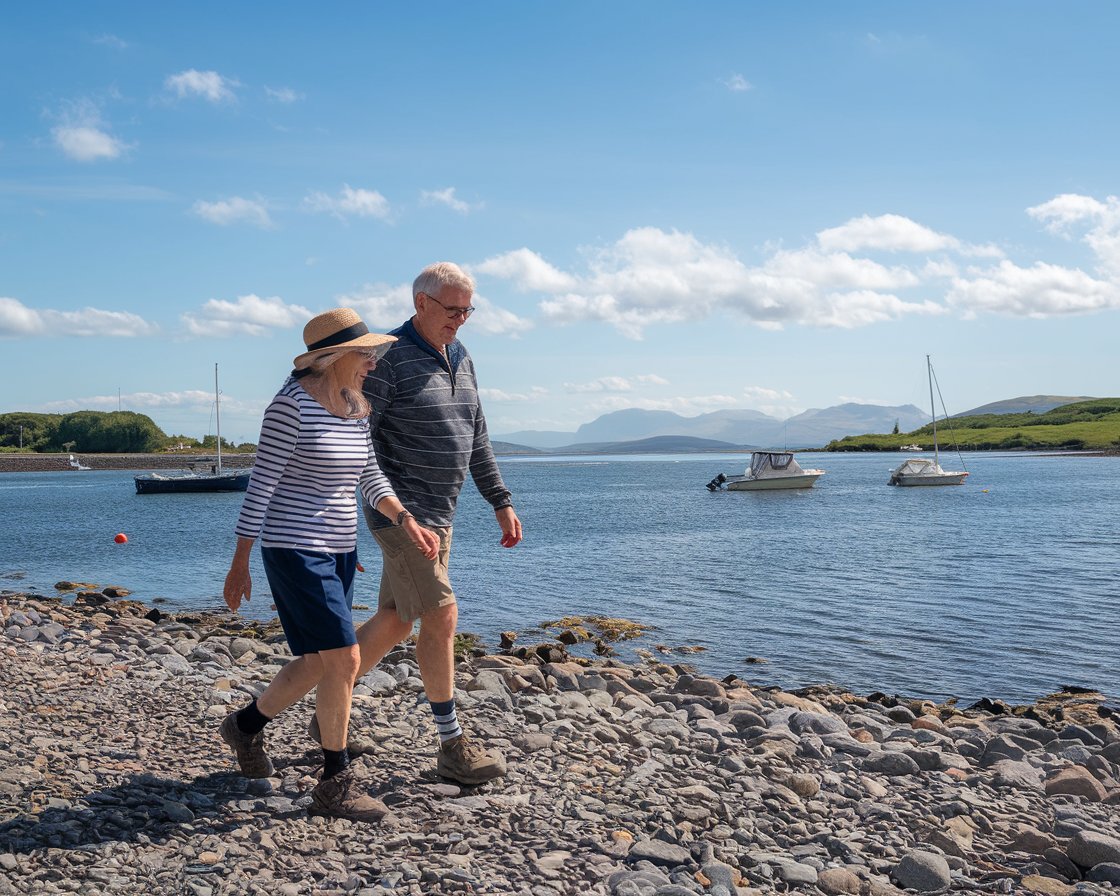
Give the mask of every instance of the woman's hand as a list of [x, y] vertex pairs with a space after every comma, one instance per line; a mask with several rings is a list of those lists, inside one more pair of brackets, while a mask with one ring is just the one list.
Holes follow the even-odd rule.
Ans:
[[239, 608], [243, 598], [248, 603], [251, 599], [252, 583], [249, 562], [251, 550], [254, 539], [239, 536], [229, 571], [226, 576], [223, 593], [224, 600], [231, 611], [236, 612]]
[[252, 581], [248, 566], [242, 567], [235, 563], [230, 569], [225, 580], [223, 595], [226, 603], [231, 611], [236, 612], [239, 608], [243, 598], [248, 603], [251, 599]]
[[440, 536], [436, 533], [419, 525], [413, 516], [405, 517], [402, 526], [405, 532], [416, 547], [427, 559], [434, 560], [438, 557], [440, 546]]

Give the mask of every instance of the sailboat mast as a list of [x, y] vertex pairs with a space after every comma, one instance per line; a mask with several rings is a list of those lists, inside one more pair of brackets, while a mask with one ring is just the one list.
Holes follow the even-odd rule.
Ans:
[[935, 463], [939, 465], [939, 460], [936, 425], [936, 414], [933, 394], [932, 381], [932, 366], [930, 357], [927, 353], [927, 375], [929, 382], [929, 386], [931, 406], [931, 416], [932, 420], [934, 445]]
[[220, 476], [222, 472], [221, 442], [220, 419], [220, 396], [218, 385], [218, 364], [215, 362], [215, 415], [217, 442], [217, 472]]

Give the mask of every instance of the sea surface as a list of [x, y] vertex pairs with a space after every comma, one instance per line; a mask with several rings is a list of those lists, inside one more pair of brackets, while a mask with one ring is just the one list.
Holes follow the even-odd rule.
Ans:
[[[719, 472], [742, 473], [745, 455], [706, 455], [501, 458], [500, 464], [525, 529], [525, 542], [513, 550], [501, 548], [494, 515], [468, 483], [455, 522], [451, 575], [461, 602], [461, 626], [495, 647], [501, 630], [519, 631], [522, 643], [537, 643], [540, 623], [565, 616], [594, 614], [635, 620], [655, 627], [645, 638], [619, 646], [620, 656], [633, 660], [635, 647], [718, 676], [734, 673], [754, 684], [792, 687], [831, 682], [864, 694], [876, 691], [937, 699], [990, 697], [1025, 703], [1067, 684], [1095, 688], [1116, 700], [1120, 689], [1120, 458], [1010, 454], [964, 455], [971, 476], [962, 487], [891, 488], [888, 472], [906, 456], [901, 454], [799, 455], [799, 463], [828, 471], [813, 490], [709, 493], [703, 485]], [[241, 494], [136, 495], [128, 471], [0, 474], [0, 589], [51, 594], [61, 579], [127, 587], [133, 598], [170, 610], [225, 609], [220, 594], [232, 550]], [[356, 604], [375, 609], [381, 554], [361, 524]], [[257, 550], [253, 551], [255, 598], [243, 612], [262, 619], [275, 615]], [[942, 456], [943, 467], [958, 469], [959, 458]], [[128, 535], [128, 544], [113, 543], [117, 532]]]

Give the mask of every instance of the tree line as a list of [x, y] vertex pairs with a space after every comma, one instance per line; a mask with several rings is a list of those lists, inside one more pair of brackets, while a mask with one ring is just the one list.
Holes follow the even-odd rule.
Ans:
[[[63, 452], [102, 453], [152, 453], [173, 448], [215, 450], [217, 437], [210, 435], [201, 440], [178, 435], [168, 436], [146, 415], [128, 411], [101, 412], [97, 411], [78, 411], [67, 414], [47, 414], [24, 412], [0, 414], [0, 451], [29, 451], [41, 453]], [[235, 447], [222, 438], [223, 450]], [[254, 447], [247, 444], [238, 447], [243, 449]]]

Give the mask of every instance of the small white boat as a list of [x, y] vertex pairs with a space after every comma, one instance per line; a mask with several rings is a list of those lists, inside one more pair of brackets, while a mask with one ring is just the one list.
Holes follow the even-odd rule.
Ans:
[[91, 469], [88, 465], [83, 465], [75, 455], [71, 453], [69, 456], [69, 464], [71, 468], [81, 471], [87, 471]]
[[912, 458], [907, 460], [892, 472], [889, 484], [900, 486], [922, 486], [961, 485], [970, 474], [965, 471], [944, 471], [936, 461], [926, 458]]
[[819, 469], [803, 469], [796, 461], [792, 452], [757, 451], [752, 453], [750, 464], [742, 475], [728, 475], [721, 473], [706, 486], [712, 492], [725, 488], [729, 490], [769, 490], [810, 488], [826, 471]]
[[[940, 466], [939, 461], [935, 405], [933, 398], [933, 372], [930, 357], [927, 354], [927, 374], [930, 392], [934, 458], [909, 458], [892, 471], [888, 484], [895, 486], [934, 486], [961, 485], [970, 473], [966, 471], [946, 471]], [[902, 446], [903, 451], [922, 450], [919, 445]]]

